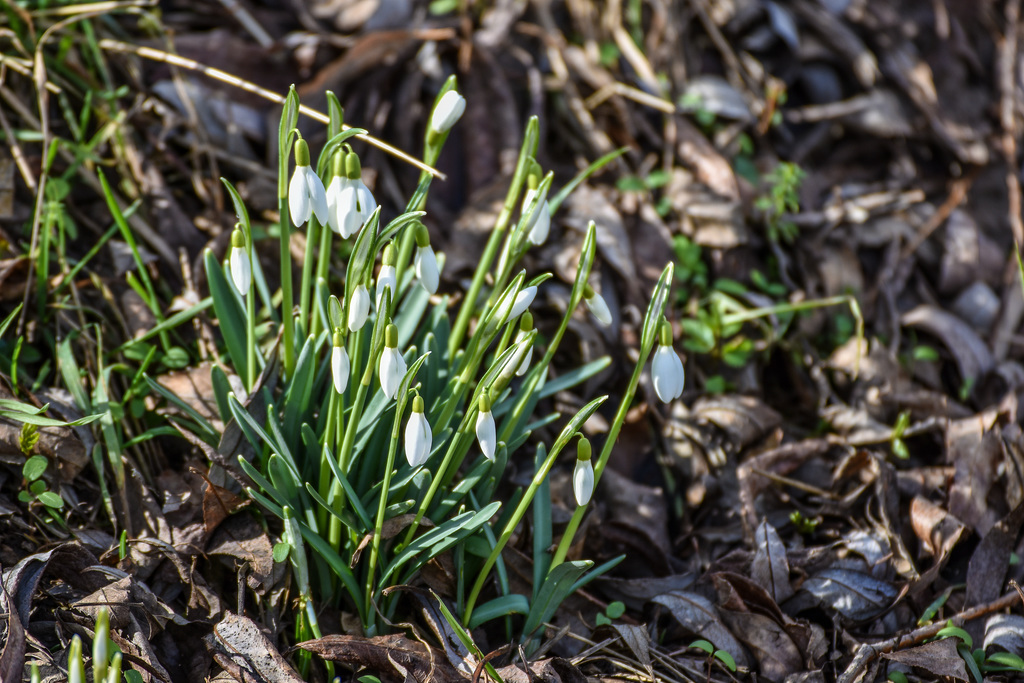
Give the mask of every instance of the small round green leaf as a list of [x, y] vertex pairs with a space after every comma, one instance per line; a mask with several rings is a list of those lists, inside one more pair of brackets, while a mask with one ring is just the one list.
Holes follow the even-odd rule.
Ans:
[[29, 458], [25, 463], [23, 467], [23, 477], [29, 482], [33, 482], [41, 477], [47, 468], [48, 461], [45, 456], [37, 455]]
[[285, 542], [280, 542], [275, 545], [273, 549], [273, 558], [276, 563], [282, 563], [286, 561], [291, 548], [289, 544]]
[[689, 648], [695, 648], [700, 649], [710, 655], [714, 652], [714, 647], [709, 641], [702, 639], [692, 641], [694, 642], [690, 643]]
[[49, 508], [59, 509], [64, 506], [64, 502], [59, 495], [51, 491], [44, 491], [38, 495], [38, 500]]
[[625, 609], [625, 605], [620, 601], [614, 601], [609, 604], [606, 609], [605, 612], [608, 617], [612, 619], [617, 619], [623, 616]]
[[735, 661], [731, 654], [723, 650], [716, 650], [714, 653], [714, 657], [720, 660], [730, 671], [735, 672], [737, 669]]

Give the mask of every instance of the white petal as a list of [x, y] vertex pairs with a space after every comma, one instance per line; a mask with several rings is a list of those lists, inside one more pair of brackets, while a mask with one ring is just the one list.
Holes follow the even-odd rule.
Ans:
[[465, 99], [454, 90], [449, 90], [440, 99], [431, 116], [430, 127], [437, 135], [450, 130], [463, 114], [466, 104]]
[[429, 294], [436, 294], [439, 284], [439, 275], [436, 257], [430, 245], [417, 248], [415, 259], [415, 273], [421, 285]]
[[358, 193], [354, 184], [350, 180], [343, 185], [337, 208], [337, 221], [339, 225], [339, 233], [345, 240], [357, 232], [362, 224], [361, 216], [358, 210]]
[[535, 245], [542, 245], [547, 239], [549, 234], [551, 221], [550, 210], [546, 199], [539, 208], [537, 218], [530, 230], [527, 237], [528, 241]]
[[529, 286], [520, 290], [517, 295], [511, 311], [509, 315], [510, 320], [516, 318], [524, 313], [532, 303], [536, 296], [537, 290], [537, 286]]
[[594, 296], [586, 300], [588, 307], [594, 316], [602, 325], [607, 326], [612, 323], [612, 315], [606, 302], [600, 294], [595, 293]]
[[348, 318], [348, 326], [350, 331], [356, 331], [362, 328], [367, 319], [370, 305], [370, 299], [368, 291], [365, 285], [359, 284], [353, 292], [349, 305]]
[[236, 288], [243, 296], [248, 294], [251, 286], [251, 264], [245, 249], [244, 248], [232, 247], [230, 257], [230, 268], [232, 280]]
[[431, 428], [424, 414], [413, 412], [406, 426], [405, 435], [405, 451], [408, 462], [414, 468], [422, 465], [429, 458], [432, 442]]
[[675, 398], [681, 396], [685, 383], [685, 374], [684, 367], [681, 360], [677, 354], [673, 351], [672, 356], [676, 370], [677, 378], [677, 389], [675, 393]]
[[288, 190], [289, 210], [292, 223], [297, 227], [304, 226], [311, 216], [312, 207], [302, 170], [310, 167], [297, 167], [290, 181]]
[[380, 308], [385, 289], [390, 287], [392, 300], [393, 303], [397, 289], [396, 272], [395, 266], [383, 265], [378, 275], [375, 295], [376, 307]]
[[356, 189], [358, 204], [358, 208], [361, 218], [361, 224], [366, 222], [377, 208], [377, 204], [371, 192], [361, 179], [353, 182]]
[[475, 429], [477, 438], [480, 444], [481, 450], [487, 459], [493, 462], [495, 458], [496, 444], [496, 427], [492, 412], [478, 412]]
[[590, 502], [594, 488], [594, 473], [591, 460], [577, 460], [576, 463], [573, 476], [573, 488], [576, 499], [579, 506], [585, 506]]
[[308, 170], [304, 175], [307, 188], [311, 201], [313, 213], [316, 215], [318, 221], [323, 225], [328, 224], [328, 209], [325, 189], [321, 180], [311, 167], [303, 167]]
[[679, 371], [681, 363], [672, 347], [659, 345], [652, 362], [652, 375], [655, 391], [661, 401], [667, 403], [678, 397], [682, 390], [682, 378]]
[[[531, 344], [525, 353], [519, 366], [516, 372], [516, 376], [523, 376], [528, 370], [532, 359], [533, 351], [533, 345]], [[520, 332], [517, 342], [525, 337], [525, 333]]]
[[380, 382], [385, 395], [389, 399], [393, 399], [396, 395], [407, 369], [405, 360], [397, 349], [386, 347], [382, 354], [379, 367]]
[[349, 378], [350, 370], [350, 361], [346, 349], [342, 346], [335, 346], [332, 350], [331, 362], [334, 388], [338, 393], [342, 393], [346, 390]]
[[331, 181], [326, 190], [326, 194], [328, 214], [328, 224], [333, 231], [340, 234], [341, 228], [338, 211], [338, 203], [344, 185], [342, 176], [334, 176]]

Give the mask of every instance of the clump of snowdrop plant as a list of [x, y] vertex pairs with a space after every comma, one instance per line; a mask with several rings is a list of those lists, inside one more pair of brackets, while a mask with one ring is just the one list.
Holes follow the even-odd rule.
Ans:
[[[241, 196], [225, 181], [238, 215], [239, 234], [226, 261], [204, 255], [213, 308], [225, 345], [212, 374], [215, 398], [225, 424], [238, 424], [247, 445], [236, 456], [249, 481], [248, 495], [284, 527], [274, 558], [289, 562], [298, 594], [297, 641], [321, 636], [316, 614], [335, 607], [357, 615], [366, 634], [378, 633], [396, 618], [402, 593], [385, 589], [415, 581], [422, 566], [441, 553], [453, 554], [457, 589], [441, 606], [458, 628], [474, 627], [513, 613], [521, 642], [529, 649], [562, 598], [611, 567], [564, 557], [605, 466], [657, 336], [672, 277], [669, 264], [656, 286], [644, 323], [639, 361], [598, 454], [591, 460], [588, 441], [580, 439], [573, 479], [578, 505], [567, 530], [552, 553], [549, 474], [553, 467], [574, 468], [566, 449], [607, 396], [592, 398], [576, 415], [535, 418], [535, 408], [544, 398], [583, 382], [611, 363], [608, 358], [551, 373], [552, 361], [572, 318], [584, 316], [582, 302], [602, 324], [611, 320], [605, 304], [589, 285], [596, 252], [596, 227], [591, 223], [586, 233], [570, 297], [558, 326], [540, 343], [530, 310], [550, 273], [527, 274], [519, 265], [526, 251], [541, 242], [566, 193], [613, 157], [596, 161], [558, 195], [550, 195], [553, 178], [537, 165], [538, 121], [532, 118], [526, 128], [517, 169], [468, 291], [457, 292], [439, 278], [445, 259], [433, 249], [424, 208], [434, 177], [424, 172], [403, 213], [387, 217], [361, 181], [358, 160], [351, 147], [365, 131], [343, 126], [339, 103], [329, 92], [328, 139], [314, 166], [307, 144], [297, 136], [298, 97], [293, 89], [287, 97], [279, 133], [280, 292], [272, 292], [253, 253], [253, 230]], [[536, 548], [533, 595], [514, 593], [509, 585], [501, 553], [528, 512], [533, 516], [533, 533], [548, 540]], [[425, 133], [424, 163], [433, 165], [466, 104], [451, 78], [439, 95]], [[534, 456], [534, 478], [507, 510], [495, 494], [510, 458], [518, 452]], [[306, 254], [296, 292], [292, 278], [291, 235], [305, 232]], [[196, 415], [189, 428], [216, 449], [222, 435]], [[558, 435], [553, 441], [537, 436], [544, 425]], [[348, 262], [340, 262], [340, 240], [347, 240]]]

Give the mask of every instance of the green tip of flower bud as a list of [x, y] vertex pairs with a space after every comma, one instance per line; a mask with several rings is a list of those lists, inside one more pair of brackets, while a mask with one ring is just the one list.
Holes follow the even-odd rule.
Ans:
[[480, 413], [487, 413], [491, 411], [491, 401], [487, 391], [484, 391], [480, 397], [478, 405]]
[[528, 332], [533, 329], [534, 323], [532, 313], [527, 311], [522, 314], [520, 320], [520, 330], [524, 332]]
[[382, 261], [383, 265], [390, 266], [395, 266], [397, 263], [397, 255], [391, 241], [385, 247], [383, 251]]
[[422, 397], [417, 394], [413, 399], [412, 408], [413, 413], [424, 413], [424, 402]]
[[310, 155], [307, 143], [302, 138], [298, 138], [295, 143], [294, 151], [295, 153], [295, 161], [297, 166], [310, 166]]
[[388, 348], [397, 348], [398, 336], [398, 332], [397, 327], [393, 324], [388, 324], [385, 331], [385, 346]]
[[672, 330], [670, 325], [667, 320], [663, 320], [659, 329], [659, 344], [663, 346], [672, 346]]
[[581, 436], [577, 445], [577, 459], [581, 461], [587, 461], [591, 459], [592, 453], [591, 445], [588, 439]]
[[234, 248], [245, 248], [245, 238], [243, 233], [240, 229], [236, 229], [232, 231], [231, 240], [231, 246]]
[[339, 150], [332, 155], [331, 174], [331, 178], [345, 175], [345, 154], [343, 151]]
[[540, 183], [540, 174], [536, 171], [540, 169], [539, 166], [537, 170], [531, 169], [531, 170], [527, 177], [527, 188], [531, 190], [536, 190]]
[[336, 328], [333, 334], [332, 342], [334, 347], [338, 347], [342, 346], [343, 342], [343, 337], [339, 328]]
[[584, 299], [589, 300], [595, 296], [595, 291], [589, 283], [586, 283], [584, 289]]
[[354, 152], [349, 152], [345, 158], [345, 175], [350, 179], [361, 179], [361, 165], [358, 155]]
[[418, 247], [426, 247], [430, 245], [429, 233], [428, 232], [426, 226], [421, 223], [417, 223], [415, 227], [415, 240]]

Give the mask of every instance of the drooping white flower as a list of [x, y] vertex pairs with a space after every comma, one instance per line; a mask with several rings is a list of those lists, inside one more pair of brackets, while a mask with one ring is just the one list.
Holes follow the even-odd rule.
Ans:
[[237, 290], [244, 296], [249, 293], [252, 279], [250, 258], [245, 247], [245, 239], [241, 230], [236, 229], [232, 232], [231, 241], [232, 245], [229, 258], [229, 263], [231, 278]]
[[307, 223], [313, 213], [321, 224], [328, 224], [328, 212], [326, 192], [320, 178], [310, 166], [308, 146], [304, 140], [298, 139], [295, 145], [296, 167], [289, 185], [288, 194], [290, 216], [294, 225], [301, 227]]
[[589, 441], [585, 438], [580, 438], [577, 449], [577, 457], [573, 477], [573, 488], [576, 499], [579, 506], [585, 506], [591, 500], [594, 488], [594, 472], [591, 457], [592, 453]]
[[385, 347], [382, 353], [379, 364], [379, 376], [382, 389], [387, 399], [394, 399], [407, 370], [407, 365], [402, 355], [397, 348], [397, 327], [390, 323], [385, 330]]
[[439, 100], [432, 113], [430, 121], [430, 130], [437, 135], [443, 134], [452, 128], [455, 123], [459, 120], [464, 112], [466, 104], [465, 99], [456, 90], [449, 90]]
[[431, 295], [436, 294], [439, 284], [439, 270], [435, 254], [430, 245], [429, 236], [425, 226], [421, 224], [416, 226], [415, 238], [417, 246], [414, 263], [415, 273], [420, 285]]
[[350, 331], [357, 331], [362, 328], [366, 321], [368, 316], [370, 301], [369, 293], [365, 285], [361, 283], [354, 289], [349, 303], [348, 316], [348, 327]]
[[525, 313], [528, 308], [536, 297], [537, 291], [537, 286], [529, 286], [521, 289], [517, 294], [511, 310], [509, 314], [509, 319], [513, 319]]
[[584, 300], [593, 315], [602, 325], [607, 326], [612, 323], [612, 316], [608, 306], [603, 297], [599, 294], [589, 285], [585, 285]]
[[334, 387], [337, 393], [342, 393], [346, 390], [349, 379], [350, 371], [350, 359], [344, 346], [340, 330], [335, 330], [333, 337], [333, 345], [331, 359], [332, 374]]
[[684, 369], [681, 361], [671, 344], [671, 329], [667, 321], [663, 321], [659, 334], [659, 345], [652, 362], [652, 375], [655, 391], [661, 401], [668, 403], [680, 396], [684, 387]]
[[384, 249], [382, 260], [382, 266], [378, 274], [376, 285], [375, 298], [376, 305], [379, 310], [381, 308], [385, 290], [390, 289], [392, 304], [393, 306], [397, 291], [396, 257], [393, 245], [390, 242]]
[[412, 412], [406, 426], [405, 433], [405, 451], [407, 459], [410, 465], [415, 468], [419, 467], [425, 463], [430, 454], [432, 442], [432, 431], [424, 413], [424, 403], [422, 397], [418, 395], [412, 401]]
[[485, 392], [480, 399], [478, 415], [476, 420], [475, 429], [476, 435], [482, 452], [487, 459], [494, 463], [496, 450], [496, 427], [494, 418], [490, 408], [490, 401]]
[[[534, 245], [542, 245], [547, 239], [550, 231], [551, 217], [549, 205], [545, 195], [540, 199], [538, 207], [533, 217], [533, 222], [527, 227], [527, 240]], [[523, 211], [527, 211], [530, 205], [537, 193], [537, 189], [528, 189], [524, 196]]]

